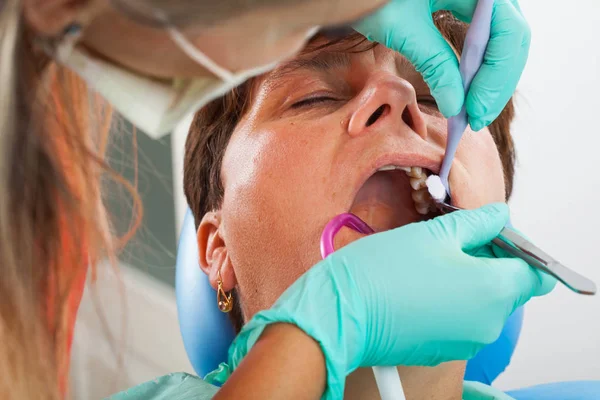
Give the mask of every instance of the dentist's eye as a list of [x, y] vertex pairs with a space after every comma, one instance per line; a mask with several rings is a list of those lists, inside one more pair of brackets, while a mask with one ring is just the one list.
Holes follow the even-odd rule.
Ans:
[[305, 99], [304, 99], [292, 104], [291, 108], [296, 109], [304, 107], [308, 107], [323, 103], [335, 101], [338, 101], [335, 98], [327, 96], [317, 96]]

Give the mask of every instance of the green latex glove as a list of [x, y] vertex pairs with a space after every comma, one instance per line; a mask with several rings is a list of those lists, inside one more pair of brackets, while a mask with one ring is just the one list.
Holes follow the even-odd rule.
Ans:
[[[457, 60], [455, 53], [436, 28], [432, 18], [432, 13], [440, 10], [450, 10], [457, 18], [469, 23], [477, 4], [477, 0], [392, 0], [378, 11], [355, 24], [354, 28], [370, 40], [378, 42], [401, 53], [411, 61], [423, 76], [438, 104], [440, 110], [446, 118], [458, 114], [465, 100], [465, 96]], [[517, 0], [495, 0], [492, 20], [491, 35], [484, 59], [484, 63], [473, 80], [466, 98], [466, 109], [472, 129], [477, 131], [493, 122], [503, 109], [514, 92], [527, 60], [530, 44], [530, 29], [520, 10]]]
[[460, 211], [425, 222], [411, 224], [401, 228], [365, 237], [342, 248], [312, 268], [287, 289], [271, 309], [259, 312], [245, 326], [230, 348], [229, 363], [235, 369], [257, 340], [266, 326], [275, 323], [290, 323], [296, 325], [320, 343], [326, 360], [328, 386], [324, 398], [342, 398], [346, 376], [359, 366], [408, 365], [433, 366], [446, 361], [470, 359], [482, 348], [498, 338], [507, 319], [515, 309], [528, 301], [531, 297], [546, 294], [554, 287], [553, 280], [533, 269], [520, 259], [495, 257], [492, 251], [484, 251], [482, 257], [474, 256], [478, 248], [490, 248], [489, 242], [496, 237], [508, 220], [508, 207], [504, 204], [496, 204], [470, 211]]

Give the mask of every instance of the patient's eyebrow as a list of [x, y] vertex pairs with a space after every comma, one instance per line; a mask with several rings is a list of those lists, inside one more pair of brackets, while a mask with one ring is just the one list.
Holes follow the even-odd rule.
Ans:
[[267, 81], [275, 82], [289, 74], [300, 69], [316, 71], [325, 71], [336, 68], [349, 66], [351, 59], [350, 53], [342, 52], [333, 52], [323, 51], [313, 57], [299, 57], [284, 63], [268, 75]]

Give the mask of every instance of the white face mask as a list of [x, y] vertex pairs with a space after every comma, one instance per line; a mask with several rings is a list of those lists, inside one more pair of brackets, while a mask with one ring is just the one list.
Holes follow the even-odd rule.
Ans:
[[[192, 44], [180, 31], [173, 27], [168, 27], [167, 30], [173, 41], [193, 60], [213, 73], [216, 77], [208, 77], [162, 82], [140, 75], [116, 65], [97, 58], [82, 49], [75, 47], [77, 36], [72, 36], [60, 43], [54, 54], [57, 61], [70, 68], [86, 81], [89, 86], [105, 98], [121, 114], [132, 123], [151, 137], [157, 139], [171, 132], [180, 121], [212, 100], [223, 95], [249, 78], [266, 72], [274, 68], [276, 64], [294, 53], [284, 54], [275, 62], [233, 73], [215, 63]], [[318, 31], [319, 27], [315, 27], [307, 31], [307, 40]]]

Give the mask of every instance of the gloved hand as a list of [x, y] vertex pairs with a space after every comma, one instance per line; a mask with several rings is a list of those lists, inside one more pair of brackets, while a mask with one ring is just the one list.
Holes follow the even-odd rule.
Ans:
[[[458, 114], [465, 100], [464, 91], [455, 54], [434, 25], [431, 13], [441, 10], [451, 11], [457, 18], [469, 23], [477, 4], [477, 0], [391, 0], [388, 4], [354, 25], [355, 29], [371, 40], [376, 41], [401, 53], [411, 61], [423, 76], [438, 104], [440, 110], [446, 118]], [[527, 60], [530, 44], [530, 29], [522, 14], [517, 0], [495, 0], [490, 39], [484, 59], [484, 63], [473, 80], [466, 98], [466, 109], [472, 129], [477, 131], [493, 122], [503, 109], [514, 92]]]
[[363, 238], [340, 249], [312, 268], [287, 289], [271, 309], [259, 312], [244, 326], [229, 351], [229, 366], [235, 369], [257, 340], [266, 326], [275, 323], [293, 323], [321, 344], [326, 360], [328, 386], [325, 398], [342, 398], [345, 377], [359, 366], [398, 365], [433, 366], [446, 361], [468, 359], [499, 336], [506, 320], [515, 309], [528, 301], [531, 297], [545, 294], [553, 288], [552, 279], [530, 267], [518, 258], [494, 258], [492, 252], [485, 252], [482, 258], [465, 253], [487, 245], [497, 235], [508, 220], [508, 207], [501, 203], [470, 211], [462, 211]]

